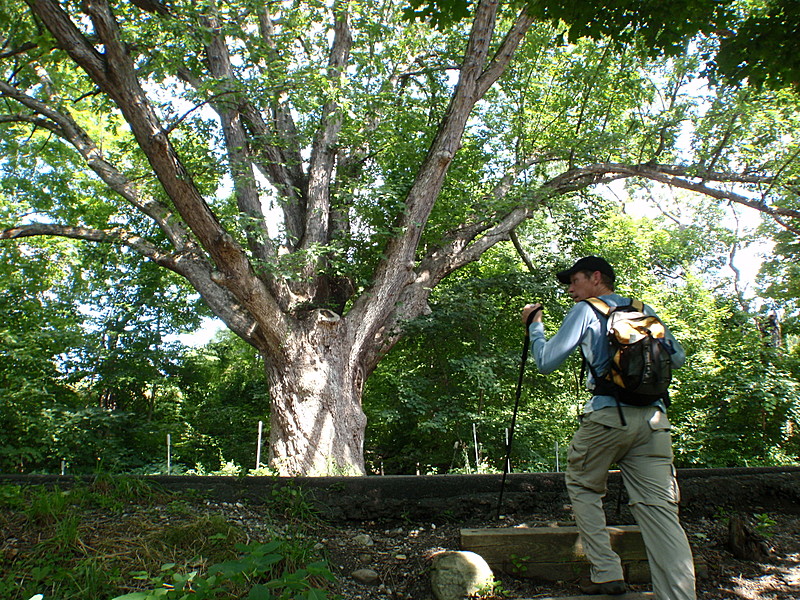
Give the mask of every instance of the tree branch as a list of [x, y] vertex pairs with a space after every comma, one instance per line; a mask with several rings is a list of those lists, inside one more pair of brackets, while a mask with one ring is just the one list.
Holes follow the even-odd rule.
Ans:
[[218, 17], [214, 14], [207, 18], [207, 25], [214, 33], [211, 40], [206, 47], [206, 51], [210, 73], [225, 89], [212, 104], [220, 116], [228, 159], [230, 163], [238, 207], [244, 218], [243, 228], [246, 233], [251, 251], [256, 258], [267, 265], [274, 260], [274, 251], [267, 229], [264, 215], [255, 181], [247, 135], [242, 123], [239, 108], [242, 94], [236, 91], [236, 81], [228, 50], [221, 32]]
[[37, 47], [36, 43], [29, 42], [23, 44], [16, 48], [14, 48], [0, 52], [0, 60], [19, 55], [27, 52]]
[[121, 228], [106, 230], [61, 225], [50, 223], [33, 223], [0, 231], [0, 240], [12, 240], [38, 236], [53, 236], [98, 243], [105, 243], [125, 246], [157, 264], [186, 278], [201, 295], [212, 311], [233, 331], [257, 349], [265, 348], [266, 340], [257, 322], [226, 288], [219, 286], [215, 281], [215, 271], [200, 253], [188, 246], [184, 251], [171, 254], [163, 253], [157, 247], [146, 240]]
[[[768, 205], [761, 199], [749, 198], [742, 193], [710, 187], [707, 182], [746, 184], [771, 184], [775, 178], [769, 176], [714, 172], [701, 170], [693, 171], [688, 168], [674, 165], [625, 165], [614, 163], [599, 163], [565, 173], [566, 179], [579, 179], [583, 177], [642, 177], [675, 187], [685, 189], [718, 199], [734, 202], [771, 216], [786, 217], [800, 219], [800, 211], [773, 205]], [[557, 178], [548, 183], [554, 186]]]
[[[273, 94], [271, 111], [272, 125], [267, 124], [258, 110], [248, 102], [242, 110], [247, 126], [253, 134], [251, 140], [257, 165], [260, 171], [272, 184], [278, 192], [278, 199], [283, 212], [286, 231], [286, 246], [293, 250], [304, 234], [307, 194], [307, 177], [303, 170], [303, 159], [299, 151], [298, 132], [290, 109], [283, 101], [284, 86], [280, 86]], [[268, 60], [272, 63], [279, 63], [279, 56], [274, 37], [274, 26], [270, 12], [270, 3], [259, 3], [256, 10], [259, 34], [268, 50]], [[277, 137], [277, 144], [267, 142]]]
[[120, 228], [105, 230], [48, 223], [34, 223], [0, 230], [0, 240], [10, 240], [38, 236], [53, 236], [94, 242], [115, 243], [129, 247], [138, 253], [161, 265], [169, 268], [172, 264], [171, 255], [163, 253], [154, 245], [139, 236], [130, 233]]
[[507, 65], [513, 51], [530, 23], [526, 17], [520, 17], [501, 47], [507, 54], [499, 54], [483, 76], [495, 27], [498, 0], [481, 0], [477, 6], [457, 85], [426, 157], [406, 198], [406, 210], [397, 224], [403, 233], [391, 239], [387, 245], [384, 261], [378, 266], [372, 285], [354, 304], [349, 316], [360, 325], [354, 347], [356, 353], [369, 347], [373, 338], [380, 335], [381, 327], [394, 312], [401, 295], [408, 296], [404, 289], [418, 279], [414, 273], [415, 257], [421, 234], [434, 204], [440, 193], [447, 171], [460, 144], [468, 117], [475, 104]]
[[478, 81], [478, 95], [482, 97], [503, 73], [512, 59], [519, 45], [535, 20], [528, 14], [527, 8], [523, 8], [520, 12], [515, 22], [509, 30], [494, 56], [487, 67], [481, 75]]
[[[336, 145], [343, 121], [338, 111], [338, 102], [334, 99], [329, 99], [323, 106], [320, 125], [312, 145], [308, 187], [308, 204], [306, 212], [305, 228], [301, 248], [308, 249], [317, 244], [324, 244], [328, 242], [330, 206], [330, 185], [336, 154]], [[346, 3], [336, 1], [333, 8], [335, 20], [334, 29], [334, 37], [329, 58], [327, 77], [333, 90], [340, 90], [341, 80], [348, 61], [352, 44], [352, 37]]]
[[529, 272], [533, 273], [537, 272], [533, 264], [530, 257], [524, 249], [517, 233], [517, 228], [511, 230], [510, 235], [511, 240], [520, 258], [526, 266]]
[[82, 34], [72, 21], [69, 16], [55, 0], [26, 0], [31, 9], [51, 33], [59, 44], [73, 59], [81, 67], [94, 79], [105, 79], [106, 60]]
[[134, 64], [121, 40], [119, 27], [106, 0], [86, 0], [85, 6], [99, 39], [106, 51], [105, 58], [100, 69], [92, 54], [85, 51], [86, 41], [60, 6], [52, 0], [29, 0], [32, 8], [59, 42], [100, 88], [114, 100], [130, 126], [136, 140], [177, 210], [212, 258], [219, 272], [217, 279], [219, 283], [228, 287], [259, 322], [265, 334], [270, 334], [270, 348], [279, 353], [287, 324], [286, 318], [264, 282], [255, 276], [247, 256], [232, 236], [225, 231], [203, 198], [171, 143], [137, 77]]
[[0, 80], [0, 96], [12, 98], [42, 118], [31, 115], [0, 115], [0, 122], [23, 122], [47, 129], [76, 148], [87, 164], [111, 189], [122, 197], [135, 208], [153, 220], [177, 249], [181, 249], [187, 242], [187, 232], [183, 230], [182, 225], [174, 220], [168, 208], [153, 198], [142, 199], [135, 185], [119, 170], [105, 159], [101, 150], [85, 130], [66, 112], [61, 112]]

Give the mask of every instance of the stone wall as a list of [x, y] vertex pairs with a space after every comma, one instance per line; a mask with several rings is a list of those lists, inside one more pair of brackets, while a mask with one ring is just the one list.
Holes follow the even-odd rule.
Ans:
[[[268, 502], [281, 487], [289, 486], [302, 489], [323, 515], [334, 521], [404, 520], [409, 521], [445, 519], [452, 522], [496, 520], [502, 475], [493, 475], [395, 476], [287, 478], [259, 477], [215, 477], [158, 476], [142, 478], [175, 492], [194, 490], [222, 501], [246, 500], [257, 503]], [[681, 510], [696, 515], [713, 515], [724, 509], [752, 512], [776, 510], [800, 514], [800, 467], [781, 468], [687, 469], [677, 471], [682, 494]], [[506, 476], [500, 513], [505, 515], [534, 516], [551, 519], [569, 518], [567, 497], [563, 473], [512, 474]], [[609, 524], [632, 523], [626, 504], [626, 497], [619, 473], [611, 472], [606, 501]], [[72, 477], [0, 475], [0, 483], [38, 484], [68, 486], [76, 480]]]

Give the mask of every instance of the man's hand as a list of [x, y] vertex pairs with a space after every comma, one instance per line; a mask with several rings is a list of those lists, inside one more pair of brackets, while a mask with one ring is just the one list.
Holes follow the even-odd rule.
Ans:
[[521, 319], [523, 324], [527, 324], [529, 316], [534, 313], [533, 317], [532, 322], [542, 322], [543, 310], [543, 306], [539, 303], [526, 305], [522, 310]]

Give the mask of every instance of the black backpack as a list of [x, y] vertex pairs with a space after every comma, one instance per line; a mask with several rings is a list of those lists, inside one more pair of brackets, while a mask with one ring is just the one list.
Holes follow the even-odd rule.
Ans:
[[668, 406], [669, 402], [668, 387], [672, 379], [671, 351], [665, 336], [666, 328], [657, 316], [644, 314], [644, 304], [637, 300], [631, 300], [630, 304], [612, 307], [599, 298], [593, 297], [585, 300], [605, 322], [611, 358], [608, 373], [598, 374], [589, 364], [595, 383], [594, 394], [614, 396], [618, 402], [636, 406], [648, 406], [660, 399]]

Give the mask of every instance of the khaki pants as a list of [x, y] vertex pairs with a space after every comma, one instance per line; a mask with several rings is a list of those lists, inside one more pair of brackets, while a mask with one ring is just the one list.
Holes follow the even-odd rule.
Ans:
[[631, 510], [640, 528], [647, 551], [654, 592], [657, 600], [695, 600], [695, 576], [691, 550], [678, 518], [679, 493], [672, 462], [670, 426], [667, 416], [655, 407], [622, 407], [627, 425], [622, 425], [618, 410], [614, 406], [586, 414], [570, 445], [566, 481], [576, 520], [586, 554], [592, 566], [590, 579], [597, 583], [623, 579], [620, 557], [612, 551], [602, 501], [605, 494], [609, 467], [614, 463], [619, 466], [630, 500]]

